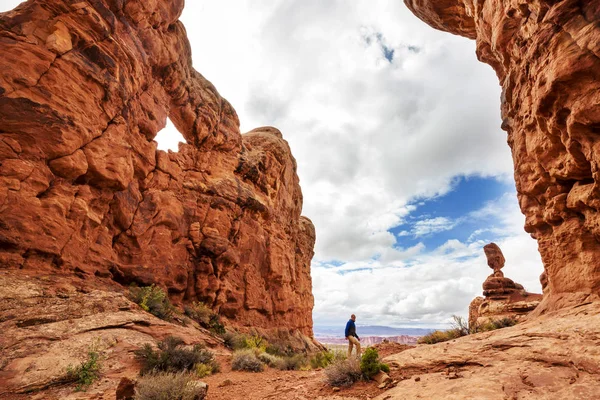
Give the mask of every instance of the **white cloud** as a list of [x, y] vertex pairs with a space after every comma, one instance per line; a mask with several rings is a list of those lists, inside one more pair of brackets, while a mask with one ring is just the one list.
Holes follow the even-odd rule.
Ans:
[[413, 235], [417, 237], [424, 236], [453, 229], [456, 226], [458, 222], [445, 217], [436, 217], [434, 218], [424, 219], [416, 222], [413, 227]]

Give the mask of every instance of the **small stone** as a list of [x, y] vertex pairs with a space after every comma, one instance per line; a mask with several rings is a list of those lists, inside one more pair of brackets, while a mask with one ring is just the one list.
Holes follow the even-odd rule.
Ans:
[[414, 381], [415, 379], [415, 382], [418, 382], [422, 379], [419, 377], [415, 377]]
[[338, 387], [333, 387], [333, 392], [339, 392], [340, 390], [340, 388]]
[[219, 387], [224, 387], [228, 386], [233, 385], [233, 382], [229, 379], [225, 379], [225, 380], [219, 383], [218, 386]]

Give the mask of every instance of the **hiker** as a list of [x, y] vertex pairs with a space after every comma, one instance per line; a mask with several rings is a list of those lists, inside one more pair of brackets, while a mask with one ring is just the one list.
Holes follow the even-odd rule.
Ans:
[[356, 333], [356, 325], [355, 327], [356, 315], [352, 314], [349, 321], [347, 322], [345, 330], [345, 338], [349, 341], [348, 354], [348, 358], [350, 358], [352, 352], [353, 346], [356, 346], [356, 350], [357, 358], [360, 358], [361, 354], [360, 338]]

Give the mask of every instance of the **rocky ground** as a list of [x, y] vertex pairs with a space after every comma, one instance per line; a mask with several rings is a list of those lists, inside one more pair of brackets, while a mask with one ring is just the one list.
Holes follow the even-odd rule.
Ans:
[[[215, 352], [223, 371], [204, 379], [209, 385], [209, 400], [294, 399], [375, 399], [382, 400], [405, 399], [594, 399], [600, 391], [600, 303], [590, 303], [543, 315], [512, 327], [465, 337], [436, 345], [421, 345], [414, 347], [391, 343], [377, 345], [381, 355], [392, 368], [390, 375], [397, 383], [389, 388], [379, 389], [375, 382], [361, 382], [348, 389], [335, 390], [325, 384], [323, 370], [299, 371], [283, 371], [268, 369], [263, 373], [235, 372], [230, 369], [231, 354], [219, 339], [195, 325], [183, 326], [163, 321], [143, 311], [122, 293], [77, 284], [59, 277], [33, 278], [0, 272], [0, 375], [0, 399], [114, 399], [116, 386], [122, 377], [136, 378], [139, 368], [132, 352], [146, 343], [155, 343], [169, 335], [181, 336], [187, 344], [205, 343]], [[102, 353], [102, 378], [86, 392], [74, 392], [74, 385], [65, 385], [63, 378], [67, 367], [81, 361], [92, 345]]]
[[377, 397], [378, 400], [405, 399], [485, 399], [489, 400], [538, 399], [596, 399], [600, 390], [600, 303], [589, 303], [542, 316], [512, 327], [465, 337], [451, 341], [430, 346], [422, 346], [387, 357], [385, 361], [402, 369], [406, 375], [412, 375], [413, 379], [403, 380], [394, 388]]
[[[113, 291], [98, 287], [91, 283], [59, 276], [31, 277], [15, 274], [9, 271], [0, 271], [0, 395], [2, 400], [39, 399], [115, 399], [116, 388], [122, 377], [135, 379], [140, 369], [133, 352], [147, 343], [155, 343], [170, 335], [181, 337], [187, 344], [204, 343], [214, 352], [222, 368], [221, 372], [204, 379], [209, 385], [209, 399], [341, 399], [363, 399], [372, 398], [383, 392], [375, 382], [361, 382], [351, 388], [335, 391], [325, 383], [323, 370], [299, 371], [283, 371], [268, 369], [261, 373], [231, 371], [231, 351], [224, 346], [222, 340], [191, 322], [186, 326], [161, 320], [146, 312], [127, 298], [125, 289], [115, 286]], [[75, 385], [64, 383], [67, 367], [79, 364], [92, 347], [101, 354], [102, 378], [84, 392], [75, 392]], [[411, 346], [389, 343], [378, 345], [383, 356], [408, 349]], [[401, 371], [395, 368], [390, 375], [401, 380]]]

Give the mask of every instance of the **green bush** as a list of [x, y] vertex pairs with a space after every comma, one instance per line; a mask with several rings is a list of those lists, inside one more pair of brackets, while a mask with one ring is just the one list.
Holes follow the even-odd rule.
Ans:
[[92, 383], [100, 378], [100, 373], [101, 367], [100, 360], [100, 356], [98, 352], [91, 350], [88, 353], [87, 359], [77, 366], [68, 366], [67, 371], [66, 380], [77, 383], [76, 391], [85, 391]]
[[171, 320], [175, 307], [170, 302], [166, 293], [159, 287], [154, 285], [142, 287], [138, 287], [133, 284], [130, 288], [130, 296], [131, 300], [138, 304], [144, 310], [164, 320]]
[[388, 374], [390, 373], [390, 368], [388, 364], [382, 363], [380, 365], [381, 371], [382, 371]]
[[219, 372], [219, 366], [214, 357], [213, 353], [205, 349], [200, 345], [194, 345], [191, 349], [183, 347], [184, 341], [177, 337], [169, 336], [158, 344], [158, 349], [154, 350], [150, 344], [146, 344], [142, 349], [135, 351], [136, 357], [141, 361], [142, 365], [141, 374], [160, 371], [171, 372], [192, 371], [197, 369], [199, 364], [203, 364], [210, 368], [211, 372]]
[[243, 350], [239, 350], [234, 352], [232, 360], [232, 370], [259, 372], [263, 371], [264, 365], [257, 356], [254, 350], [248, 349]]
[[215, 372], [210, 364], [199, 363], [195, 365], [195, 373], [198, 378], [202, 378], [210, 375]]
[[359, 363], [357, 359], [353, 357], [348, 359], [335, 361], [327, 367], [326, 367], [324, 371], [327, 383], [331, 386], [338, 387], [350, 386], [359, 380], [363, 377]]
[[174, 373], [156, 372], [144, 376], [138, 382], [135, 389], [135, 400], [196, 400], [205, 399], [207, 392], [206, 386], [198, 382], [193, 374], [185, 373]]
[[362, 356], [360, 363], [360, 368], [363, 375], [366, 379], [370, 379], [378, 373], [383, 369], [387, 369], [389, 373], [389, 366], [381, 363], [379, 359], [378, 350], [372, 347], [368, 347], [365, 351]]

